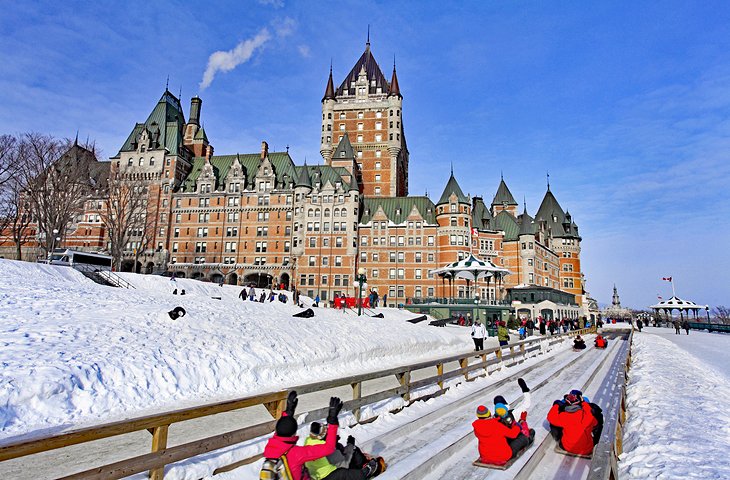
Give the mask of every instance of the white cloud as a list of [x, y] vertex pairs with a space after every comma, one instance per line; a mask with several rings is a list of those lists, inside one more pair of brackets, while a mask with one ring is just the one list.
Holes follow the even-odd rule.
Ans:
[[274, 21], [271, 24], [279, 38], [284, 38], [292, 34], [296, 28], [297, 22], [293, 18], [289, 17], [284, 17], [283, 19]]
[[265, 6], [271, 6], [275, 8], [281, 8], [285, 5], [283, 0], [258, 0], [258, 4]]
[[311, 56], [311, 52], [309, 46], [305, 45], [298, 45], [297, 49], [301, 56], [305, 58], [309, 58]]
[[248, 61], [256, 50], [259, 49], [271, 39], [271, 35], [265, 27], [257, 33], [254, 37], [240, 42], [234, 49], [227, 51], [217, 51], [210, 55], [207, 66], [200, 84], [201, 91], [211, 84], [217, 72], [226, 72], [231, 70], [239, 65]]

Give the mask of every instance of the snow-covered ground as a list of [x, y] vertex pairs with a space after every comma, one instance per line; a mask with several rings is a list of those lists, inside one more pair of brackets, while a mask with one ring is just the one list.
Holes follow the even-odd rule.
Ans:
[[620, 460], [621, 477], [635, 479], [658, 478], [730, 479], [730, 352], [730, 335], [691, 331], [690, 335], [675, 335], [673, 329], [661, 328], [647, 328], [641, 333], [635, 332], [631, 370], [627, 395], [628, 415], [624, 431], [624, 451]]
[[[316, 316], [308, 319], [291, 317], [301, 309], [287, 302], [259, 303], [239, 300], [240, 287], [177, 279], [174, 284], [166, 277], [123, 274], [136, 288], [130, 290], [99, 286], [71, 268], [0, 260], [0, 440], [43, 430], [52, 431], [273, 390], [289, 385], [304, 384], [472, 350], [468, 329], [457, 327], [435, 328], [423, 323], [413, 325], [405, 321], [415, 314], [391, 309], [378, 309], [386, 318], [360, 317], [332, 309], [316, 308]], [[186, 317], [172, 321], [166, 312], [179, 305], [187, 310]], [[185, 296], [171, 295], [174, 287], [187, 290]]]

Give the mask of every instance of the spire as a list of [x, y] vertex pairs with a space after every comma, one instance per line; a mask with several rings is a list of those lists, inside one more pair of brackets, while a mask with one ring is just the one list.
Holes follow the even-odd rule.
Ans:
[[165, 87], [166, 92], [169, 91], [169, 76], [168, 74], [166, 81], [166, 89]]
[[452, 194], [456, 195], [458, 203], [472, 204], [464, 194], [455, 178], [452, 171], [451, 175], [437, 205], [449, 203], [449, 199]]
[[74, 144], [74, 146], [78, 146], [78, 128], [76, 134]]
[[307, 187], [312, 188], [311, 178], [309, 174], [308, 167], [306, 161], [306, 157], [305, 159], [304, 166], [300, 170], [299, 176], [296, 183], [295, 187], [303, 186]]
[[505, 182], [502, 177], [498, 189], [492, 202], [492, 205], [518, 205], [511, 193]]
[[369, 51], [370, 45], [370, 26], [368, 23], [367, 30], [367, 34], [366, 49], [368, 49]]
[[548, 170], [546, 174], [547, 176], [547, 190], [550, 191], [550, 185], [549, 176], [549, 172]]
[[395, 62], [395, 56], [394, 61], [392, 77], [390, 84], [390, 88], [388, 96], [396, 96], [402, 99], [402, 96], [400, 92], [399, 87], [396, 71]]
[[333, 84], [332, 65], [331, 63], [330, 69], [329, 76], [324, 96], [322, 100], [323, 102], [326, 100], [334, 100], [335, 98], [335, 93]]

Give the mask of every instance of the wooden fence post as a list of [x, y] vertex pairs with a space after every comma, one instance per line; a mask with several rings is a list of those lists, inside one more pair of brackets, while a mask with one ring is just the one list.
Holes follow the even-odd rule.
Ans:
[[[353, 392], [353, 400], [357, 400], [361, 399], [362, 391], [362, 382], [351, 383], [351, 385]], [[362, 408], [358, 407], [353, 410], [353, 414], [355, 418], [358, 423], [360, 422], [361, 409]]]
[[[459, 360], [459, 362], [461, 369], [465, 369], [468, 367], [468, 358], [463, 358]], [[464, 370], [464, 377], [466, 381], [469, 381], [468, 375], [468, 371]]]
[[488, 370], [487, 358], [486, 354], [482, 354], [480, 355], [483, 365], [484, 363], [484, 366], [485, 372], [487, 376], [490, 374]]
[[439, 387], [442, 391], [444, 387], [443, 377], [442, 379], [444, 369], [444, 365], [442, 364], [437, 364], [436, 366], [437, 370], [437, 374], [441, 377], [438, 382]]
[[271, 402], [267, 402], [263, 404], [267, 410], [274, 419], [279, 419], [284, 411], [286, 406], [286, 399], [282, 399], [280, 400]]
[[[167, 445], [168, 431], [169, 425], [165, 425], [151, 428], [150, 432], [152, 435], [152, 453], [166, 449]], [[152, 480], [163, 480], [164, 476], [164, 466], [157, 468], [149, 471], [149, 478]]]
[[499, 370], [502, 370], [503, 366], [502, 353], [501, 347], [500, 349], [496, 350], [495, 354], [499, 363]]
[[403, 400], [406, 402], [410, 402], [410, 386], [409, 388], [410, 380], [410, 370], [402, 373], [397, 374], [398, 381], [402, 386], [406, 387], [406, 391], [402, 395]]

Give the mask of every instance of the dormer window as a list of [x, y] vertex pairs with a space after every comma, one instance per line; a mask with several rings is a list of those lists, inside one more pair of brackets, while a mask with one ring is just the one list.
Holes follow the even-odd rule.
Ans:
[[346, 156], [346, 152], [345, 151], [341, 151], [340, 153], [340, 157], [344, 157]]
[[269, 175], [269, 171], [268, 167], [265, 167], [264, 170], [264, 175]]

